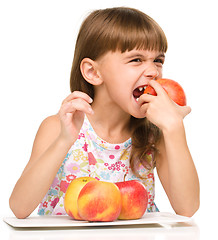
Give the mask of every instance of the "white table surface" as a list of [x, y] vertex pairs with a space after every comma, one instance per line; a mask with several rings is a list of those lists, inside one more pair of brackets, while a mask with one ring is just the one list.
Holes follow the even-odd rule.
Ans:
[[135, 227], [139, 225], [158, 224], [170, 228], [170, 224], [180, 223], [184, 223], [184, 222], [188, 223], [193, 219], [168, 212], [149, 212], [151, 213], [146, 213], [140, 219], [130, 220], [118, 220], [110, 222], [96, 222], [82, 221], [74, 220], [70, 217], [66, 215], [59, 216], [55, 215], [51, 216], [31, 216], [25, 219], [18, 219], [15, 217], [4, 217], [3, 219], [6, 223], [15, 228], [40, 228], [44, 227], [51, 228], [67, 228], [65, 227], [72, 228], [82, 228], [87, 227], [85, 228], [96, 227], [120, 227], [122, 226]]
[[2, 217], [0, 223], [1, 235], [1, 239], [8, 240], [54, 240], [58, 239], [71, 240], [69, 239], [84, 240], [86, 239], [91, 240], [117, 240], [115, 239], [136, 240], [186, 240], [188, 239], [193, 240], [204, 239], [208, 240], [208, 234], [210, 235], [209, 239], [218, 239], [217, 231], [215, 227], [215, 221], [211, 222], [206, 218], [199, 218], [199, 215], [196, 220], [194, 216], [191, 221], [184, 223], [177, 223], [167, 224], [163, 226], [157, 224], [132, 226], [117, 226], [84, 228], [78, 227], [80, 228], [13, 228], [4, 222]]

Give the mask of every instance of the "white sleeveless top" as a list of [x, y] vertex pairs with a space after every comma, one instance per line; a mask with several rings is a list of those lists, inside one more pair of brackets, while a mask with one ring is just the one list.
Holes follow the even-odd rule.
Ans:
[[[84, 122], [76, 142], [71, 147], [55, 177], [53, 182], [49, 190], [39, 206], [38, 213], [40, 215], [65, 215], [66, 213], [64, 207], [64, 198], [67, 187], [72, 180], [79, 177], [88, 176], [93, 177], [101, 181], [116, 182], [124, 181], [124, 176], [126, 174], [125, 181], [132, 180], [139, 180], [144, 184], [148, 192], [149, 200], [147, 208], [147, 212], [159, 211], [154, 202], [154, 176], [153, 169], [149, 170], [140, 165], [139, 172], [141, 176], [146, 179], [141, 179], [135, 176], [130, 168], [129, 162], [131, 150], [131, 138], [120, 144], [114, 144], [108, 143], [98, 137], [91, 125], [87, 117], [85, 116]], [[146, 155], [147, 161], [152, 161], [152, 155]]]

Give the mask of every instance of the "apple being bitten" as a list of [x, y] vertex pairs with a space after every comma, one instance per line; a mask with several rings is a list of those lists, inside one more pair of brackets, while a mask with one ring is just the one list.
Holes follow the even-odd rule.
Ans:
[[[158, 82], [163, 88], [171, 99], [176, 103], [181, 106], [185, 106], [186, 104], [186, 96], [184, 91], [180, 84], [173, 80], [169, 79], [157, 79], [156, 82]], [[154, 89], [150, 86], [147, 86], [144, 91], [144, 94], [150, 94], [156, 96], [157, 94]]]
[[90, 177], [80, 177], [73, 180], [72, 181], [69, 185], [66, 192], [64, 200], [64, 204], [65, 210], [68, 215], [74, 219], [79, 220], [83, 220], [80, 216], [78, 212], [78, 207], [77, 202], [79, 194], [81, 190], [88, 182], [93, 181], [98, 181], [97, 179]]
[[147, 208], [148, 202], [148, 194], [146, 189], [144, 185], [140, 182], [136, 180], [129, 180], [131, 181], [117, 182], [116, 184], [118, 187], [121, 193], [121, 203], [122, 207], [121, 208], [121, 212], [118, 218], [119, 219], [126, 220], [137, 219], [141, 218], [144, 214]]

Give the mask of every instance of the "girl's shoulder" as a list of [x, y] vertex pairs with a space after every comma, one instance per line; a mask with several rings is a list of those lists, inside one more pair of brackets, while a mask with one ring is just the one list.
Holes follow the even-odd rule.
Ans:
[[43, 120], [40, 126], [40, 128], [44, 128], [48, 129], [46, 128], [53, 129], [54, 127], [54, 130], [58, 128], [59, 131], [61, 125], [59, 116], [56, 114], [57, 115], [53, 115], [49, 116]]
[[61, 128], [60, 121], [58, 115], [54, 115], [48, 117], [43, 120], [37, 132], [34, 140], [31, 154], [30, 159], [24, 171], [30, 166], [31, 166], [32, 162], [36, 161], [41, 156], [43, 152], [45, 152], [48, 147], [52, 144], [59, 134]]
[[33, 146], [33, 151], [36, 147], [36, 149], [43, 149], [47, 147], [56, 139], [60, 132], [61, 128], [61, 123], [58, 115], [53, 115], [44, 119], [39, 127], [38, 131], [37, 131]]
[[53, 115], [44, 119], [39, 127], [37, 134], [38, 135], [43, 135], [43, 137], [48, 138], [55, 138], [59, 135], [61, 128], [61, 123], [58, 115]]

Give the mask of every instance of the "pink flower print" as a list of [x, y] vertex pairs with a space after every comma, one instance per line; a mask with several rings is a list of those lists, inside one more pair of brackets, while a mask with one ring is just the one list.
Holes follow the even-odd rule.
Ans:
[[82, 147], [86, 153], [88, 151], [87, 146], [88, 148], [88, 144], [85, 142], [84, 146]]
[[76, 178], [76, 176], [72, 174], [71, 174], [67, 176], [66, 175], [66, 179], [69, 183], [70, 182]]
[[74, 173], [76, 173], [80, 171], [80, 166], [78, 164], [74, 163], [71, 163], [66, 166], [68, 167], [66, 167], [69, 172], [73, 174]]
[[116, 150], [119, 150], [120, 148], [119, 144], [118, 146], [117, 144], [115, 147]]
[[67, 181], [61, 181], [60, 186], [60, 191], [64, 192], [65, 193], [69, 184]]
[[53, 212], [52, 214], [55, 215], [65, 215], [66, 213], [64, 208], [62, 207], [56, 207]]
[[110, 160], [111, 159], [114, 159], [116, 157], [113, 155], [109, 155]]
[[80, 133], [78, 137], [79, 140], [81, 137], [85, 137], [84, 133]]
[[58, 197], [56, 198], [51, 202], [51, 205], [54, 209], [55, 207], [59, 201], [59, 198]]
[[110, 165], [108, 163], [104, 163], [105, 167], [106, 166]]
[[150, 192], [148, 190], [148, 197], [149, 201], [152, 201], [152, 196]]
[[63, 214], [59, 212], [57, 213], [55, 214], [57, 215], [63, 215]]
[[95, 165], [97, 162], [94, 156], [90, 151], [88, 154], [89, 165]]
[[129, 168], [127, 166], [125, 167], [126, 171], [125, 171], [127, 175], [129, 172]]

